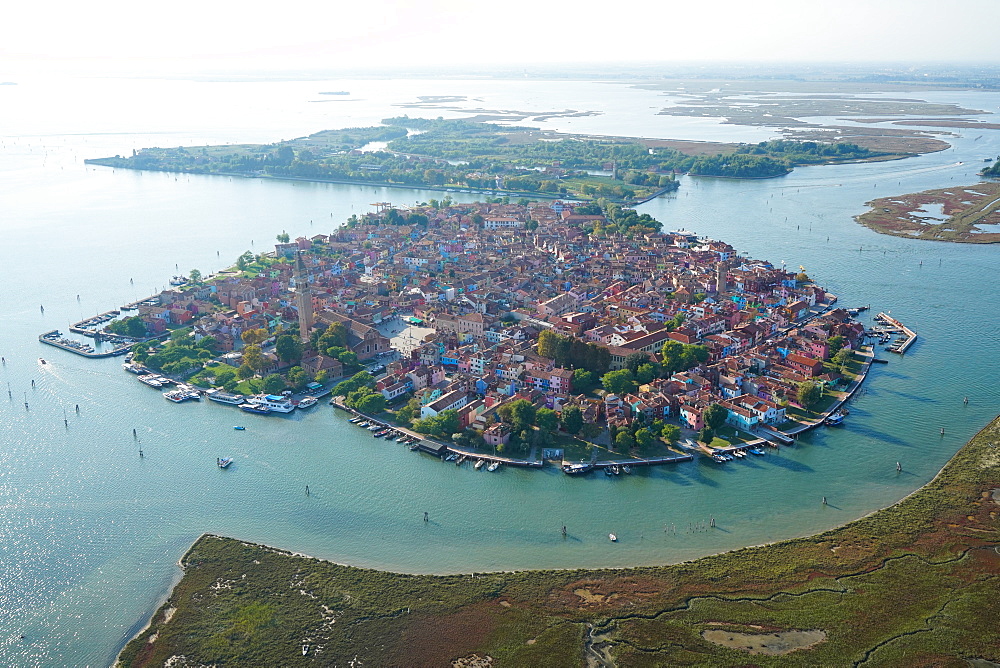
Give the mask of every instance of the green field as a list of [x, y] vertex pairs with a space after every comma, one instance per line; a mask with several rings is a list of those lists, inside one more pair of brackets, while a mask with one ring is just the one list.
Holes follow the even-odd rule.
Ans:
[[744, 549], [669, 566], [614, 570], [541, 571], [445, 576], [413, 576], [342, 566], [217, 536], [201, 537], [183, 559], [185, 574], [147, 629], [125, 647], [119, 660], [126, 666], [162, 665], [173, 656], [175, 665], [343, 665], [355, 658], [364, 666], [437, 666], [478, 657], [482, 666], [850, 666], [985, 666], [1000, 660], [1000, 417], [975, 436], [928, 485], [897, 504], [839, 528], [815, 536]]

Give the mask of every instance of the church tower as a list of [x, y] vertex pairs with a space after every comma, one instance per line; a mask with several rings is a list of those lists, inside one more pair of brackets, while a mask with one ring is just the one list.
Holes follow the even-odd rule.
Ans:
[[298, 312], [300, 339], [304, 345], [308, 346], [310, 330], [313, 324], [313, 315], [311, 291], [305, 271], [303, 259], [305, 251], [297, 251], [294, 274], [296, 289], [296, 304]]
[[716, 293], [718, 294], [722, 293], [726, 290], [728, 278], [728, 263], [725, 261], [720, 261], [716, 267]]

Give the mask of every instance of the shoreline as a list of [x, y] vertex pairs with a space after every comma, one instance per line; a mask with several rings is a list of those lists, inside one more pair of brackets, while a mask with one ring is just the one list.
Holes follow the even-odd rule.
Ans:
[[[367, 572], [383, 574], [392, 577], [446, 579], [468, 575], [483, 576], [510, 574], [554, 579], [575, 575], [578, 581], [586, 581], [588, 577], [639, 577], [662, 569], [674, 569], [685, 572], [683, 567], [756, 551], [775, 549], [780, 547], [793, 548], [804, 541], [831, 538], [893, 509], [900, 509], [921, 495], [933, 493], [934, 489], [962, 457], [987, 446], [981, 442], [990, 429], [1000, 427], [1000, 414], [977, 431], [938, 471], [935, 475], [919, 487], [891, 504], [877, 509], [830, 529], [801, 536], [746, 546], [672, 563], [617, 567], [546, 569], [523, 569], [477, 572], [418, 574], [356, 566], [319, 558], [273, 546], [228, 538], [210, 533], [202, 533], [177, 562], [181, 569], [182, 577], [174, 583], [165, 597], [156, 603], [146, 625], [125, 642], [112, 665], [121, 666], [121, 653], [151, 628], [158, 617], [164, 617], [163, 625], [167, 623], [176, 609], [172, 605], [177, 588], [190, 573], [186, 561], [201, 544], [208, 540], [216, 540], [286, 556], [309, 560], [317, 565], [327, 565]], [[890, 556], [898, 552], [896, 547], [882, 562], [896, 557]], [[158, 635], [158, 631], [147, 642], [148, 647]], [[699, 595], [692, 595], [685, 598], [689, 602]], [[962, 554], [976, 548], [967, 547]], [[802, 564], [807, 570], [813, 565]], [[911, 527], [915, 531], [921, 531], [920, 527]], [[943, 510], [956, 509], [948, 507]]]

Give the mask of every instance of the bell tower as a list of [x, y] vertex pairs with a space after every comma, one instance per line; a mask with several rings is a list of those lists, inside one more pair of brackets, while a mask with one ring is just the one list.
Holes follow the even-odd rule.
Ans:
[[305, 272], [303, 257], [306, 251], [297, 251], [294, 273], [296, 288], [296, 303], [298, 315], [301, 342], [308, 347], [310, 330], [313, 324], [313, 315], [311, 291]]

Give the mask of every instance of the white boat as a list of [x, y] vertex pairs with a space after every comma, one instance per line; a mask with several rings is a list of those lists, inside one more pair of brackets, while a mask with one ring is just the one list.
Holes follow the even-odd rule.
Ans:
[[217, 458], [217, 465], [220, 469], [224, 469], [228, 467], [233, 461], [233, 457], [228, 457], [224, 458]]
[[478, 470], [482, 468], [485, 463], [485, 460], [480, 459], [479, 461], [478, 459], [474, 465], [474, 469]]
[[255, 395], [249, 398], [249, 402], [255, 405], [268, 408], [271, 412], [286, 413], [292, 412], [296, 407], [285, 396], [279, 395], [268, 395]]
[[216, 391], [209, 391], [207, 395], [209, 399], [216, 402], [234, 405], [238, 405], [244, 402], [244, 397], [240, 395], [235, 395], [220, 391], [214, 390]]
[[490, 463], [487, 467], [487, 471], [492, 472], [496, 470], [500, 467], [500, 463], [499, 461], [495, 461]]
[[308, 408], [314, 406], [318, 402], [317, 398], [311, 396], [307, 396], [298, 402], [297, 407], [301, 409]]
[[138, 379], [141, 382], [149, 386], [157, 388], [162, 387], [163, 383], [160, 381], [159, 377], [154, 374], [149, 374], [147, 375], [139, 376]]
[[616, 534], [612, 533], [609, 533], [609, 540], [612, 542], [617, 542], [618, 539]]
[[304, 644], [303, 646], [302, 644], [302, 655], [305, 656], [308, 654], [309, 648], [310, 647], [308, 644]]

